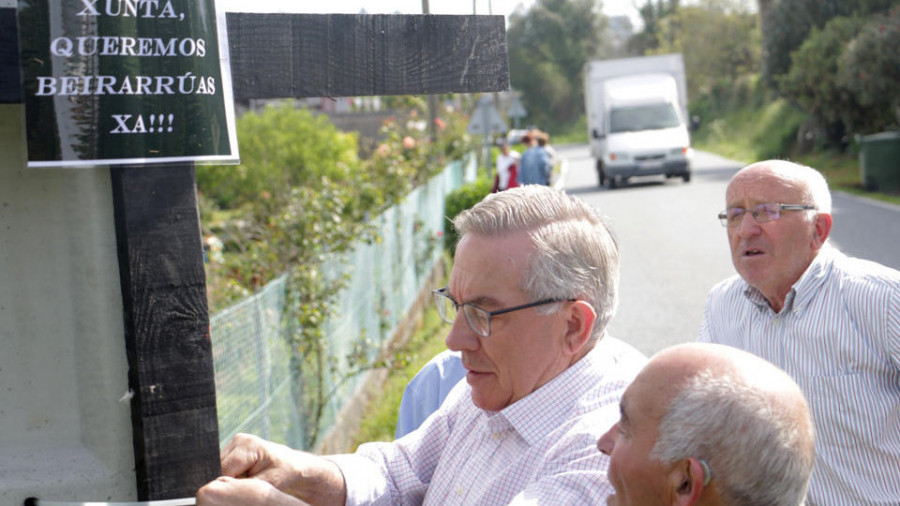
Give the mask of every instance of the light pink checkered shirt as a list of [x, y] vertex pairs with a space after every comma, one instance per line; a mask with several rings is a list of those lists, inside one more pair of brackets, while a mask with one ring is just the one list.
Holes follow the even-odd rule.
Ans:
[[531, 394], [499, 412], [488, 412], [473, 406], [470, 386], [464, 380], [457, 385], [440, 408], [417, 430], [392, 443], [370, 443], [362, 445], [355, 454], [330, 457], [340, 466], [347, 483], [347, 504], [407, 505], [430, 504], [442, 505], [553, 504], [605, 504], [605, 498], [614, 491], [606, 478], [608, 458], [596, 449], [596, 440], [618, 419], [620, 398], [626, 387], [646, 362], [646, 358], [632, 347], [607, 336], [584, 358]]

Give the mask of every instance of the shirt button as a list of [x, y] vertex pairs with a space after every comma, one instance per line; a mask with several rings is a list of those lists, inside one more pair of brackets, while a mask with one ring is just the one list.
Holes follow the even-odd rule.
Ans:
[[458, 487], [456, 490], [456, 494], [461, 497], [463, 494], [463, 489], [462, 487]]
[[501, 434], [496, 432], [494, 433], [492, 433], [492, 438], [496, 440], [499, 440], [501, 436]]

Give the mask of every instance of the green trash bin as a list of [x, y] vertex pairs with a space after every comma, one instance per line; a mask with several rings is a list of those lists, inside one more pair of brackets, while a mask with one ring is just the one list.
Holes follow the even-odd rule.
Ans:
[[860, 137], [860, 174], [863, 187], [869, 191], [892, 192], [900, 192], [900, 131], [891, 131]]

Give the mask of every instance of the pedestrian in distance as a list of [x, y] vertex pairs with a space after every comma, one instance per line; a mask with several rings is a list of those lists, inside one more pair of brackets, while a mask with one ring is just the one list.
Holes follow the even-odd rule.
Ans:
[[639, 351], [605, 333], [618, 304], [619, 257], [616, 241], [596, 210], [577, 198], [550, 188], [531, 184], [492, 194], [452, 220], [460, 236], [447, 286], [433, 293], [440, 317], [451, 326], [445, 341], [449, 349], [460, 353], [467, 380], [456, 385], [438, 410], [416, 430], [393, 442], [365, 443], [354, 454], [324, 456], [298, 451], [245, 434], [237, 435], [222, 451], [223, 476], [197, 491], [198, 506], [281, 504], [456, 504], [479, 505], [510, 504], [603, 504], [613, 491], [606, 474], [609, 458], [596, 450], [596, 440], [616, 421], [619, 398], [647, 360]]
[[496, 158], [495, 165], [496, 170], [492, 189], [492, 193], [519, 186], [518, 179], [518, 168], [520, 157], [518, 152], [511, 149], [507, 141], [504, 138], [500, 143], [500, 152]]
[[877, 263], [846, 256], [827, 242], [832, 227], [831, 196], [826, 180], [817, 170], [788, 161], [771, 160], [750, 164], [732, 177], [726, 191], [726, 209], [718, 215], [726, 230], [736, 275], [717, 284], [708, 297], [698, 340], [726, 344], [754, 353], [786, 371], [799, 385], [810, 405], [816, 430], [816, 462], [809, 487], [808, 505], [900, 505], [900, 272]]
[[538, 146], [544, 148], [550, 158], [551, 165], [554, 166], [559, 162], [559, 158], [554, 148], [550, 145], [549, 141], [550, 137], [546, 132], [538, 131], [536, 134], [536, 138], [538, 142]]
[[521, 156], [520, 171], [520, 184], [537, 184], [547, 186], [550, 184], [550, 178], [552, 171], [552, 165], [550, 156], [546, 149], [539, 144], [538, 137], [543, 134], [537, 129], [531, 131], [525, 136], [523, 136], [523, 143], [527, 142], [528, 147]]

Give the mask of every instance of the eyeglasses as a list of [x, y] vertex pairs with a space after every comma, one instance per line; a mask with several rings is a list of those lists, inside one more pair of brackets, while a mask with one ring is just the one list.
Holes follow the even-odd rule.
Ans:
[[452, 298], [445, 287], [432, 292], [439, 315], [443, 321], [449, 324], [453, 324], [461, 307], [467, 322], [472, 331], [482, 337], [488, 337], [491, 332], [491, 320], [493, 316], [538, 306], [559, 302], [572, 302], [578, 299], [547, 299], [508, 308], [490, 311], [478, 307], [469, 303], [459, 304]]
[[730, 208], [719, 213], [718, 217], [723, 226], [732, 227], [736, 226], [741, 223], [743, 216], [747, 213], [751, 214], [757, 223], [764, 223], [777, 220], [781, 217], [781, 211], [795, 211], [814, 210], [817, 208], [812, 205], [788, 204], [770, 203], [762, 203], [747, 209], [736, 207]]

